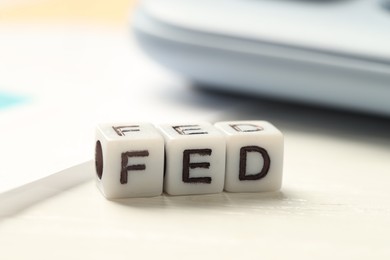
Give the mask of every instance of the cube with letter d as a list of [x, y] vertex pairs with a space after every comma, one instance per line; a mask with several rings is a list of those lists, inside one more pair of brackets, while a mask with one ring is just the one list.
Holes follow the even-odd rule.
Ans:
[[164, 185], [164, 191], [171, 195], [205, 194], [210, 193], [218, 193], [223, 191], [225, 172], [225, 155], [226, 143], [223, 134], [210, 123], [190, 123], [188, 124], [166, 124], [157, 126], [164, 137], [165, 141], [165, 156], [166, 154]]
[[280, 190], [282, 183], [283, 161], [283, 150], [284, 145], [282, 133], [274, 126], [268, 122], [264, 121], [232, 121], [230, 122], [219, 122], [214, 125], [225, 134], [227, 143], [226, 162], [225, 190], [231, 192], [252, 192], [273, 191]]
[[164, 152], [164, 140], [157, 130], [152, 124], [142, 123], [125, 123], [123, 124], [101, 124], [96, 127], [95, 159], [97, 185], [100, 189], [106, 198], [117, 198], [140, 197], [156, 196], [161, 195], [163, 186]]

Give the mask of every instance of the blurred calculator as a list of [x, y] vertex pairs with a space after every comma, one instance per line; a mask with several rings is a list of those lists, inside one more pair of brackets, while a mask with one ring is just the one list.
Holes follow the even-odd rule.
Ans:
[[145, 0], [140, 3], [132, 25], [138, 40], [146, 52], [159, 62], [195, 82], [214, 89], [250, 95], [254, 95], [338, 107], [390, 116], [390, 0], [305, 0]]

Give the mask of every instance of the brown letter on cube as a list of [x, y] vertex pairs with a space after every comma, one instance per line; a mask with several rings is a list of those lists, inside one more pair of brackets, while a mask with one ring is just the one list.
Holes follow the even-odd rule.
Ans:
[[[240, 181], [245, 180], [258, 180], [266, 176], [269, 170], [271, 161], [269, 156], [266, 150], [260, 147], [256, 146], [245, 146], [240, 149], [240, 153], [239, 172], [239, 179]], [[262, 169], [259, 173], [247, 175], [246, 173], [247, 153], [250, 152], [255, 152], [259, 153], [262, 157], [264, 161], [264, 163]]]
[[212, 179], [211, 177], [190, 177], [190, 169], [200, 168], [204, 168], [207, 169], [210, 167], [210, 163], [206, 162], [196, 163], [191, 163], [190, 160], [190, 155], [193, 154], [198, 154], [202, 156], [211, 155], [212, 151], [211, 149], [187, 149], [189, 150], [184, 150], [183, 155], [183, 165], [182, 178], [183, 182], [188, 183], [211, 183]]

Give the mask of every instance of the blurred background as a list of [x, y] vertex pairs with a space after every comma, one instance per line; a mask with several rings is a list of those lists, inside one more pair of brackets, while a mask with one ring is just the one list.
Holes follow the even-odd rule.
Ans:
[[59, 23], [82, 23], [95, 24], [98, 26], [126, 26], [130, 14], [135, 2], [131, 0], [104, 1], [106, 0], [91, 1], [87, 0], [79, 1], [73, 1], [51, 0], [47, 1], [43, 0], [18, 0], [14, 1], [6, 0], [1, 0], [1, 21], [3, 24], [10, 23], [37, 23], [37, 22], [46, 24]]

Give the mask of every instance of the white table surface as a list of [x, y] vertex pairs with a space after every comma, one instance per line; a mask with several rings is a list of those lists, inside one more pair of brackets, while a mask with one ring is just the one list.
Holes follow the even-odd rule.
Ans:
[[[10, 68], [2, 77], [1, 83], [16, 86], [23, 92], [25, 83], [32, 82], [34, 86], [45, 84], [45, 92], [55, 96], [57, 91], [48, 91], [53, 84], [58, 84], [61, 95], [72, 105], [66, 115], [73, 114], [66, 129], [73, 136], [77, 136], [72, 130], [75, 124], [82, 133], [77, 140], [69, 138], [70, 147], [77, 145], [80, 155], [65, 163], [57, 158], [65, 170], [34, 182], [0, 194], [0, 259], [9, 259], [209, 259], [390, 259], [390, 123], [389, 119], [241, 97], [209, 92], [198, 88], [190, 87], [188, 83], [157, 66], [141, 54], [132, 40], [122, 31], [95, 32], [89, 28], [63, 28], [55, 31], [49, 26], [37, 32], [32, 29], [16, 28], [7, 34], [2, 30], [3, 39], [8, 39], [9, 45], [2, 45], [0, 68]], [[284, 185], [280, 192], [242, 194], [226, 193], [192, 196], [166, 196], [108, 201], [99, 193], [94, 182], [95, 175], [93, 163], [93, 123], [121, 120], [126, 118], [157, 123], [164, 121], [197, 120], [208, 121], [258, 119], [271, 121], [285, 133]], [[18, 50], [13, 47], [15, 42], [28, 49], [20, 63], [12, 63], [12, 57]], [[43, 55], [40, 68], [32, 66], [37, 60], [36, 52], [42, 53], [48, 40], [53, 51]], [[41, 109], [52, 107], [61, 112], [64, 105], [47, 102]], [[29, 32], [40, 36], [31, 43], [25, 43]], [[54, 135], [42, 143], [55, 143], [58, 136]], [[71, 46], [71, 53], [57, 52], [65, 46]], [[59, 132], [64, 125], [54, 125], [53, 129]], [[19, 72], [28, 77], [14, 77]], [[48, 70], [56, 76], [47, 76]], [[53, 118], [50, 112], [46, 118]], [[8, 160], [16, 159], [9, 155]]]

